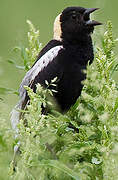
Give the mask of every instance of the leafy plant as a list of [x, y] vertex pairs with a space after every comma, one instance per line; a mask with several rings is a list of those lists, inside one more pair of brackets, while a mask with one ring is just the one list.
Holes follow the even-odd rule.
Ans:
[[28, 47], [26, 48], [23, 46], [17, 46], [14, 48], [13, 49], [14, 52], [18, 54], [19, 53], [20, 53], [20, 57], [21, 57], [23, 62], [23, 66], [20, 66], [16, 64], [14, 60], [10, 59], [7, 61], [11, 64], [15, 65], [16, 68], [28, 71], [32, 66], [36, 59], [39, 53], [41, 48], [41, 44], [39, 40], [39, 34], [40, 36], [39, 30], [36, 30], [33, 24], [28, 20], [27, 19], [27, 23], [29, 26], [29, 32], [27, 33], [28, 41]]
[[[114, 48], [116, 44], [116, 40], [114, 40], [112, 32], [112, 23], [108, 21], [106, 31], [103, 36], [102, 46], [101, 48], [96, 46], [95, 59], [93, 64], [87, 68], [87, 78], [84, 82], [84, 87], [81, 96], [70, 110], [66, 114], [62, 114], [55, 110], [53, 102], [47, 96], [52, 93], [47, 89], [44, 90], [38, 83], [37, 87], [37, 91], [35, 94], [28, 86], [26, 89], [30, 98], [30, 104], [28, 105], [23, 118], [18, 125], [19, 131], [19, 138], [21, 145], [20, 149], [21, 153], [17, 162], [16, 172], [12, 172], [11, 179], [17, 180], [62, 180], [73, 180], [71, 179], [80, 180], [89, 180], [106, 179], [111, 180], [117, 179], [118, 175], [118, 137], [117, 133], [118, 129], [118, 88], [116, 83], [112, 78], [113, 73], [117, 70], [116, 58], [114, 52]], [[40, 48], [37, 47], [38, 37], [35, 33], [35, 27], [30, 23], [30, 34], [28, 34], [29, 42], [29, 51], [26, 47], [24, 50], [27, 55], [25, 59], [26, 64], [25, 69], [29, 69], [36, 58]], [[42, 114], [42, 103], [44, 107], [49, 106], [51, 110], [47, 114]], [[4, 146], [3, 141], [0, 141], [3, 147]], [[55, 84], [53, 80], [51, 84]], [[12, 171], [12, 166], [10, 170]]]

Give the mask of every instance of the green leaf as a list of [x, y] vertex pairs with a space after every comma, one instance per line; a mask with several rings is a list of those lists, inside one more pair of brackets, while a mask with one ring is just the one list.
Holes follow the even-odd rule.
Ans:
[[7, 94], [13, 91], [13, 90], [6, 88], [0, 87], [0, 94]]
[[16, 52], [17, 53], [19, 51], [21, 51], [21, 47], [19, 46], [15, 46], [17, 47], [14, 47], [12, 51]]
[[114, 113], [118, 108], [118, 99], [117, 97], [115, 103], [112, 113]]
[[64, 164], [63, 163], [56, 160], [42, 160], [41, 162], [37, 163], [35, 163], [35, 162], [30, 165], [33, 166], [42, 166], [46, 167], [46, 166], [55, 168], [67, 174], [69, 174], [67, 175], [75, 179], [76, 180], [81, 180], [80, 176], [78, 176], [78, 174]]
[[25, 70], [25, 66], [22, 66], [16, 65], [16, 68], [23, 70]]
[[3, 101], [3, 98], [0, 97], [0, 101]]
[[15, 64], [14, 60], [9, 59], [7, 62], [11, 64]]

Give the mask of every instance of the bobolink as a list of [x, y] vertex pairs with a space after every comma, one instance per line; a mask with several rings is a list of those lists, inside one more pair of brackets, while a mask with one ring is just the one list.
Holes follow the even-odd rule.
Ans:
[[[57, 16], [54, 23], [54, 37], [41, 51], [36, 61], [30, 70], [26, 74], [20, 86], [20, 100], [17, 106], [20, 109], [24, 109], [29, 99], [26, 91], [23, 86], [28, 86], [32, 88], [35, 93], [36, 89], [36, 84], [38, 83], [45, 87], [46, 87], [46, 79], [50, 83], [52, 79], [57, 78], [55, 89], [57, 92], [53, 95], [62, 112], [66, 111], [74, 104], [81, 93], [83, 85], [82, 82], [86, 78], [86, 74], [82, 72], [85, 70], [88, 63], [88, 61], [90, 65], [93, 61], [94, 57], [91, 35], [94, 29], [94, 26], [102, 24], [90, 19], [90, 14], [99, 8], [93, 8], [73, 7], [69, 7], [64, 9], [62, 13]], [[12, 113], [12, 125], [15, 130], [20, 117], [20, 113], [15, 110]]]

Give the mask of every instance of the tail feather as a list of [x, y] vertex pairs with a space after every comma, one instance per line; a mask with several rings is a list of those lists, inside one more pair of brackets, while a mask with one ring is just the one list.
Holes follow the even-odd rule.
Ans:
[[18, 136], [18, 132], [19, 134], [18, 129], [18, 127], [17, 127], [20, 120], [21, 114], [20, 109], [21, 111], [21, 107], [20, 104], [17, 104], [14, 108], [11, 113], [11, 119], [10, 117], [12, 129], [14, 130], [15, 134], [15, 138], [19, 137]]

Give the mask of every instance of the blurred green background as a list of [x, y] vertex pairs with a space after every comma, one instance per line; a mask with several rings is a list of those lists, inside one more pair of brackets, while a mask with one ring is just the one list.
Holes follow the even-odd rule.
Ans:
[[[53, 22], [55, 18], [65, 7], [70, 6], [96, 7], [100, 7], [100, 10], [94, 14], [95, 18], [96, 19], [105, 23], [109, 20], [111, 20], [113, 24], [113, 29], [117, 38], [118, 30], [118, 20], [117, 22], [118, 14], [117, 9], [118, 5], [118, 1], [114, 0], [113, 1], [109, 0], [62, 0], [58, 1], [54, 0], [49, 1], [43, 0], [44, 1], [38, 0], [0, 0], [0, 87], [12, 88], [17, 90], [22, 79], [24, 75], [24, 71], [16, 69], [14, 66], [8, 63], [8, 60], [11, 59], [15, 60], [17, 64], [21, 64], [21, 58], [14, 56], [12, 51], [13, 47], [20, 45], [27, 45], [27, 36], [28, 26], [26, 23], [27, 19], [31, 20], [37, 29], [40, 29], [40, 42], [44, 45], [52, 38], [53, 34]], [[4, 114], [5, 118], [6, 116], [9, 120], [9, 114], [12, 108], [18, 100], [18, 96], [11, 94], [7, 94], [3, 95], [0, 95], [5, 101], [0, 102], [0, 113]], [[96, 32], [100, 30], [101, 27], [99, 27]]]

